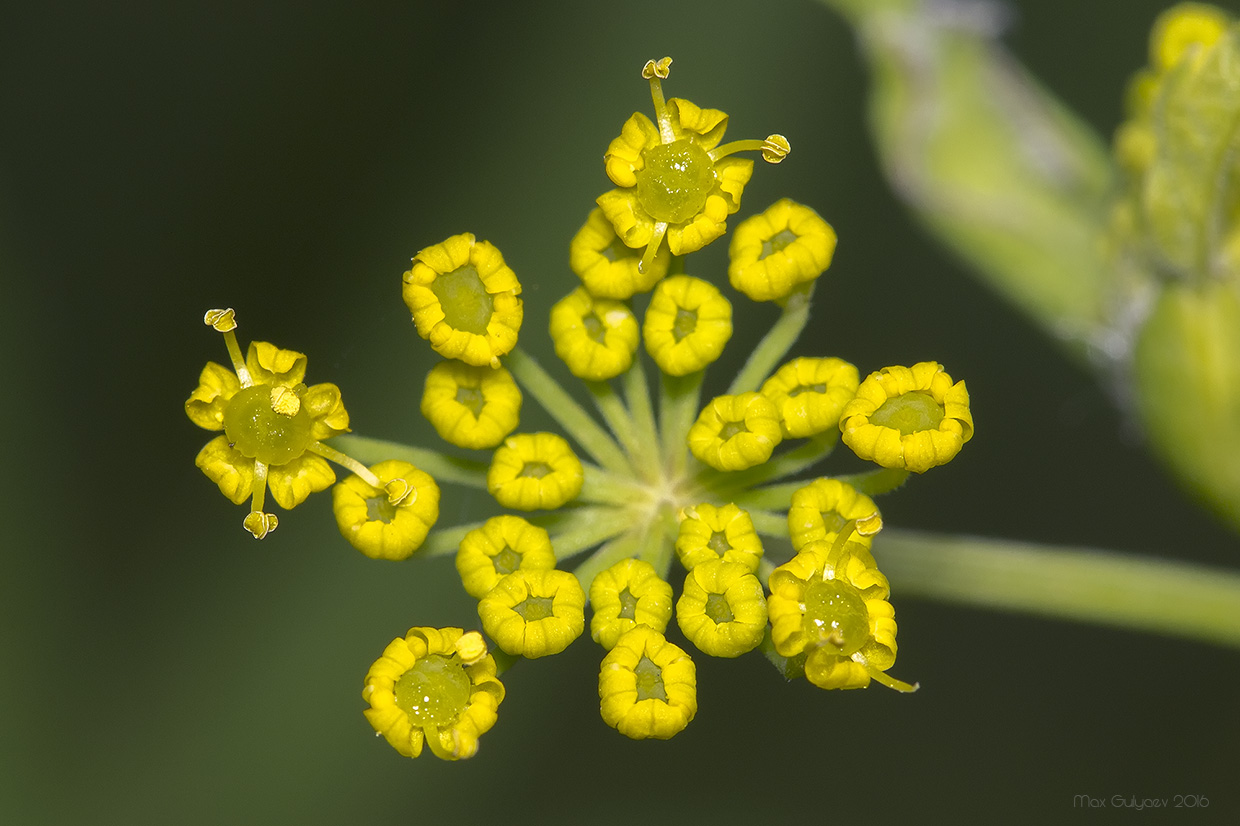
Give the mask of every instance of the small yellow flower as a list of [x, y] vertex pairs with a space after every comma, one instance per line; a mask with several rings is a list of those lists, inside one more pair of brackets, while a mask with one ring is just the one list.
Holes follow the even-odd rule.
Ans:
[[759, 392], [749, 392], [733, 396], [727, 395], [716, 397], [702, 411], [689, 432], [687, 440], [690, 451], [701, 461], [720, 471], [732, 471], [741, 470], [765, 463], [782, 439], [779, 414], [774, 404]]
[[468, 532], [460, 543], [456, 557], [456, 567], [467, 593], [476, 599], [482, 598], [506, 575], [517, 570], [550, 570], [555, 567], [556, 559], [547, 531], [515, 515], [500, 515], [489, 519], [480, 527]]
[[1230, 20], [1226, 12], [1213, 6], [1197, 3], [1181, 3], [1164, 11], [1155, 22], [1151, 32], [1150, 53], [1150, 63], [1156, 70], [1164, 72], [1173, 67], [1193, 50], [1196, 60], [1200, 60], [1206, 50], [1215, 44], [1228, 28]]
[[731, 503], [720, 508], [704, 503], [685, 510], [675, 547], [679, 559], [686, 570], [691, 570], [702, 563], [719, 560], [742, 564], [752, 573], [757, 571], [764, 549], [748, 513]]
[[[794, 549], [799, 550], [811, 542], [820, 541], [832, 542], [848, 521], [860, 520], [878, 514], [879, 510], [871, 498], [859, 492], [846, 482], [828, 478], [820, 478], [795, 491], [792, 496], [787, 517], [790, 539]], [[856, 540], [869, 547], [870, 543], [869, 537], [857, 535]]]
[[486, 653], [478, 632], [463, 633], [461, 628], [413, 627], [404, 639], [394, 639], [368, 671], [361, 697], [370, 705], [363, 713], [374, 729], [405, 757], [418, 757], [426, 742], [436, 756], [446, 760], [466, 759], [477, 754], [479, 737], [493, 726], [506, 691], [496, 676], [495, 659]]
[[963, 444], [973, 438], [973, 425], [967, 389], [963, 381], [953, 383], [950, 377], [937, 362], [921, 362], [911, 367], [889, 367], [871, 374], [859, 386], [856, 397], [844, 407], [840, 421], [844, 441], [859, 457], [889, 468], [902, 468], [919, 473], [948, 462], [958, 454]]
[[731, 304], [711, 283], [690, 276], [680, 275], [662, 280], [654, 290], [644, 318], [642, 330], [646, 350], [665, 374], [681, 376], [701, 370], [718, 358], [732, 334]]
[[698, 564], [687, 575], [682, 594], [676, 605], [677, 622], [682, 632], [700, 650], [712, 656], [730, 658], [737, 657], [757, 647], [764, 637], [767, 623], [767, 606], [762, 585], [746, 565], [719, 560]]
[[837, 236], [832, 227], [810, 208], [785, 198], [774, 204], [764, 212], [746, 219], [734, 230], [729, 249], [729, 279], [732, 287], [755, 301], [779, 301], [790, 295], [795, 288], [816, 279], [830, 266], [837, 243]]
[[634, 294], [648, 292], [666, 275], [671, 259], [671, 254], [666, 247], [661, 247], [650, 265], [643, 271], [639, 270], [640, 254], [623, 243], [601, 209], [596, 207], [591, 212], [586, 222], [573, 238], [570, 247], [570, 265], [590, 293], [596, 297], [623, 300], [631, 298]]
[[518, 510], [555, 509], [574, 499], [580, 492], [584, 483], [584, 470], [580, 461], [563, 438], [553, 433], [541, 432], [532, 434], [518, 434], [507, 438], [502, 446], [496, 450], [487, 475], [488, 492], [503, 506]]
[[584, 631], [584, 615], [585, 593], [575, 576], [569, 572], [557, 570], [532, 571], [519, 569], [505, 576], [478, 603], [478, 613], [487, 634], [508, 654], [532, 659], [560, 653]]
[[856, 366], [837, 358], [797, 358], [783, 366], [762, 385], [760, 393], [774, 403], [779, 412], [781, 428], [784, 438], [805, 438], [838, 428], [840, 415], [845, 405], [855, 396], [859, 383], [859, 376]]
[[452, 359], [435, 365], [427, 375], [421, 405], [421, 413], [435, 428], [441, 438], [456, 446], [471, 449], [489, 449], [499, 444], [518, 424], [522, 401], [521, 391], [507, 369], [473, 366]]
[[773, 645], [781, 657], [804, 658], [805, 675], [812, 684], [825, 689], [867, 688], [872, 679], [898, 691], [909, 692], [917, 688], [884, 674], [895, 662], [897, 647], [894, 611], [887, 599], [889, 590], [886, 579], [870, 562], [870, 554], [862, 545], [840, 538], [832, 546], [816, 541], [771, 574], [768, 604]]
[[648, 270], [664, 240], [673, 255], [683, 255], [700, 249], [725, 233], [725, 217], [738, 211], [744, 186], [752, 175], [753, 162], [728, 156], [738, 151], [759, 150], [767, 162], [778, 163], [789, 151], [787, 139], [775, 134], [762, 141], [738, 141], [720, 145], [729, 118], [722, 110], [702, 109], [685, 99], [664, 100], [660, 81], [668, 76], [671, 58], [647, 62], [642, 75], [649, 81], [657, 122], [635, 112], [608, 147], [604, 161], [608, 176], [620, 188], [601, 195], [596, 201], [626, 246], [645, 249], [639, 268]]
[[419, 334], [441, 355], [476, 366], [499, 367], [499, 357], [511, 351], [516, 343], [523, 316], [520, 282], [504, 261], [499, 250], [486, 241], [478, 242], [472, 233], [463, 233], [420, 251], [413, 259], [412, 268], [403, 275], [402, 297], [411, 312]]
[[234, 369], [210, 361], [200, 375], [199, 384], [184, 404], [188, 418], [202, 429], [225, 432], [206, 444], [196, 457], [196, 464], [230, 501], [238, 505], [251, 498], [251, 511], [243, 524], [257, 538], [263, 538], [279, 523], [275, 515], [263, 511], [264, 493], [269, 488], [277, 504], [288, 510], [303, 502], [311, 493], [327, 489], [337, 478], [323, 455], [337, 455], [321, 441], [349, 431], [349, 419], [336, 385], [325, 383], [308, 387], [303, 383], [307, 361], [305, 355], [263, 342], [252, 342], [243, 360], [234, 331], [236, 327], [234, 310], [209, 310], [203, 321], [224, 335]]
[[599, 689], [601, 716], [607, 724], [631, 739], [668, 739], [684, 729], [697, 713], [696, 667], [685, 651], [666, 641], [662, 634], [646, 626], [639, 626], [621, 636], [604, 659], [600, 670]]
[[613, 378], [627, 371], [632, 363], [639, 339], [638, 325], [631, 309], [619, 301], [595, 298], [583, 287], [579, 287], [552, 307], [550, 321], [550, 334], [554, 342], [556, 352], [576, 377], [592, 381], [601, 381]]
[[661, 633], [665, 630], [673, 609], [673, 596], [670, 584], [660, 579], [652, 564], [643, 560], [629, 558], [621, 560], [596, 576], [590, 586], [589, 599], [594, 612], [591, 621], [591, 637], [606, 650], [612, 649], [621, 636], [641, 624]]
[[404, 560], [420, 547], [438, 518], [440, 491], [432, 477], [407, 462], [389, 460], [375, 465], [369, 469], [381, 484], [373, 485], [356, 475], [351, 475], [333, 488], [333, 511], [341, 534], [357, 549], [367, 556], [376, 559]]

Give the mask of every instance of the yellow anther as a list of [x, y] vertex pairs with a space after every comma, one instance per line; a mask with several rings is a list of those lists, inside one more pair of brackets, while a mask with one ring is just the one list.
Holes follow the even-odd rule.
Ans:
[[294, 389], [281, 385], [275, 385], [270, 392], [270, 400], [272, 411], [287, 417], [294, 417], [301, 409], [301, 399]]
[[487, 646], [482, 634], [474, 630], [464, 634], [455, 641], [454, 648], [462, 663], [467, 666], [476, 664], [484, 659], [487, 654]]
[[871, 537], [877, 534], [883, 528], [883, 523], [880, 515], [877, 512], [869, 516], [857, 520], [855, 527], [856, 532], [860, 535], [866, 537]]
[[224, 309], [213, 309], [206, 312], [204, 316], [204, 324], [212, 327], [217, 331], [223, 333], [236, 329], [237, 325], [235, 321], [235, 311], [231, 308]]
[[658, 61], [652, 60], [648, 60], [642, 70], [642, 77], [648, 80], [655, 77], [662, 79], [666, 79], [670, 73], [670, 67], [672, 60], [671, 56], [666, 56]]
[[417, 489], [409, 484], [404, 478], [396, 478], [384, 485], [384, 489], [388, 496], [389, 505], [397, 506], [405, 504], [407, 499], [412, 495], [413, 499], [407, 503], [412, 504], [417, 501]]
[[275, 514], [254, 511], [248, 514], [242, 525], [257, 539], [262, 539], [278, 527], [278, 519]]
[[785, 137], [779, 134], [771, 134], [763, 141], [762, 156], [765, 161], [772, 164], [780, 163], [790, 152], [790, 143]]

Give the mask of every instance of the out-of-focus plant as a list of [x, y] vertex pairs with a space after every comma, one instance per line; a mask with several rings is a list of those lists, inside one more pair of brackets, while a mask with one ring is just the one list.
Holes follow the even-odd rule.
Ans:
[[1142, 423], [1152, 449], [1235, 529], [1240, 529], [1240, 204], [1240, 26], [1219, 8], [1189, 2], [1162, 13], [1151, 32], [1149, 66], [1136, 72], [1127, 94], [1127, 118], [1114, 135], [1113, 150], [1031, 77], [996, 41], [1003, 14], [997, 5], [948, 0], [824, 0], [854, 24], [873, 74], [872, 129], [891, 184], [935, 234], [970, 262], [978, 275], [1055, 336], [1075, 356], [1090, 363], [1121, 406]]

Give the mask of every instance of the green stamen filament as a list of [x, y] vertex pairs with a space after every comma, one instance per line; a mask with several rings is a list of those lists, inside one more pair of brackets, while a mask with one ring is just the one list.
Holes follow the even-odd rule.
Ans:
[[764, 259], [776, 252], [781, 251], [796, 241], [799, 236], [789, 230], [782, 230], [768, 240], [763, 242], [762, 250], [759, 260]]
[[713, 531], [711, 536], [707, 543], [707, 547], [714, 551], [721, 556], [726, 552], [732, 549], [731, 543], [729, 542], [725, 531]]
[[844, 581], [833, 579], [811, 581], [806, 588], [804, 598], [805, 611], [802, 625], [803, 633], [814, 643], [831, 647], [841, 656], [849, 656], [861, 649], [869, 637], [869, 616], [862, 597], [856, 589]]
[[548, 475], [553, 472], [552, 468], [546, 463], [538, 461], [526, 462], [517, 477], [524, 477], [540, 479]]
[[479, 416], [483, 408], [484, 400], [481, 389], [477, 387], [458, 386], [455, 396], [455, 400], [467, 408], [475, 417]]
[[724, 594], [708, 594], [705, 607], [705, 615], [718, 624], [734, 621], [734, 615]]
[[511, 573], [519, 568], [521, 563], [522, 556], [506, 545], [502, 551], [493, 558], [493, 563], [496, 573], [503, 575]]
[[407, 716], [415, 727], [452, 725], [468, 704], [470, 693], [470, 680], [460, 662], [455, 659], [436, 654], [431, 654], [419, 660], [397, 680], [394, 689], [396, 704]]
[[469, 263], [451, 272], [437, 277], [432, 281], [430, 288], [440, 302], [446, 323], [452, 328], [480, 335], [486, 334], [493, 311], [493, 301], [475, 267]]
[[697, 320], [698, 316], [696, 311], [681, 308], [677, 310], [676, 318], [673, 323], [672, 332], [675, 341], [678, 343], [688, 336], [692, 334], [696, 328]]
[[513, 608], [527, 623], [549, 618], [554, 616], [552, 597], [541, 597], [529, 596]]
[[582, 321], [588, 337], [599, 344], [605, 344], [605, 337], [607, 329], [603, 323], [593, 311], [583, 316]]
[[636, 620], [635, 612], [638, 601], [636, 597], [631, 594], [630, 590], [626, 587], [618, 595], [621, 608], [617, 618], [623, 619]]
[[729, 422], [724, 424], [719, 433], [720, 440], [726, 441], [737, 434], [749, 432], [744, 421], [738, 422]]
[[902, 394], [886, 401], [870, 416], [870, 423], [898, 430], [903, 436], [919, 431], [936, 430], [944, 417], [944, 408], [928, 394], [920, 391], [915, 391]]
[[636, 677], [637, 703], [650, 698], [666, 702], [667, 696], [662, 678], [662, 669], [644, 654], [633, 670]]

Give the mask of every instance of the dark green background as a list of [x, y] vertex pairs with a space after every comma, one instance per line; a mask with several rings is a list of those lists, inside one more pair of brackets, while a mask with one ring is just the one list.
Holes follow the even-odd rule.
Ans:
[[[31, 4], [6, 11], [0, 29], [0, 270], [3, 274], [5, 484], [0, 609], [0, 819], [8, 823], [789, 822], [1036, 822], [1104, 819], [1073, 808], [1073, 797], [1208, 795], [1209, 810], [1179, 813], [1186, 824], [1236, 813], [1238, 653], [1183, 641], [899, 599], [901, 657], [893, 675], [923, 684], [911, 698], [881, 689], [836, 694], [782, 681], [757, 654], [729, 662], [699, 656], [699, 718], [670, 743], [626, 741], [597, 717], [597, 647], [583, 639], [562, 655], [512, 670], [499, 721], [472, 762], [405, 761], [373, 736], [361, 713], [361, 677], [386, 642], [413, 624], [477, 624], [449, 558], [393, 564], [365, 560], [337, 535], [325, 493], [289, 514], [261, 545], [242, 532], [244, 509], [230, 505], [192, 465], [206, 438], [181, 412], [204, 361], [225, 359], [222, 341], [199, 322], [206, 307], [236, 306], [243, 340], [264, 339], [309, 353], [309, 379], [340, 384], [358, 433], [424, 443], [434, 437], [416, 410], [423, 375], [435, 357], [416, 335], [398, 295], [399, 275], [417, 249], [466, 230], [497, 243], [526, 286], [525, 346], [545, 356], [548, 306], [571, 287], [566, 243], [607, 186], [600, 156], [629, 113], [650, 108], [641, 62], [670, 53], [676, 61], [667, 92], [730, 112], [733, 138], [785, 133], [795, 150], [781, 167], [758, 166], [739, 218], [787, 195], [815, 206], [842, 238], [799, 353], [842, 355], [864, 369], [935, 358], [970, 385], [978, 434], [959, 459], [882, 502], [889, 525], [1078, 544], [1234, 565], [1237, 540], [1189, 500], [1143, 452], [1138, 431], [1049, 340], [988, 293], [913, 224], [879, 177], [863, 124], [864, 77], [851, 35], [837, 17], [812, 1], [561, 3], [326, 3]], [[1104, 135], [1118, 123], [1124, 79], [1143, 60], [1146, 34], [1158, 2], [1019, 2], [1007, 40], [1017, 55]], [[739, 304], [742, 324], [706, 390], [720, 392], [727, 369], [752, 346], [774, 311]], [[722, 281], [723, 243], [689, 259], [691, 273]], [[459, 522], [484, 502], [448, 488], [442, 518]]]

